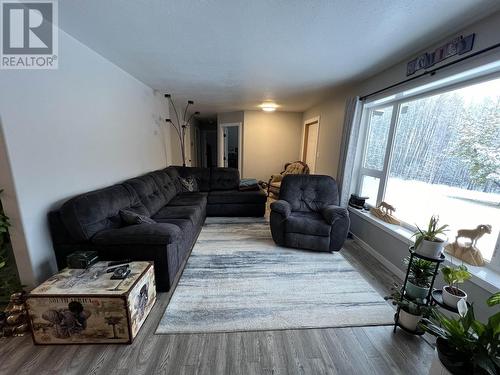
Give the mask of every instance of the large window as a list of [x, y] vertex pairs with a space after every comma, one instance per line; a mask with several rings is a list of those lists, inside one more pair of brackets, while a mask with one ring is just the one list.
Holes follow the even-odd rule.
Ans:
[[360, 167], [360, 176], [357, 189], [359, 194], [370, 197], [368, 204], [375, 205], [383, 200], [396, 207], [396, 216], [410, 227], [425, 225], [431, 215], [438, 214], [442, 222], [450, 225], [449, 240], [453, 241], [458, 229], [475, 227], [480, 224], [490, 224], [493, 228], [492, 233], [484, 235], [477, 243], [487, 261], [500, 265], [498, 250], [500, 223], [500, 78], [496, 78], [433, 91], [413, 98], [397, 99], [379, 106], [368, 104], [365, 109], [364, 151]]

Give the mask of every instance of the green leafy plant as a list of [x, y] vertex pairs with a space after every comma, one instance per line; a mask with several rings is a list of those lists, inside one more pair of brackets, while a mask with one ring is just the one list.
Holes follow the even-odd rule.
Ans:
[[[415, 257], [412, 262], [410, 266], [410, 270], [409, 279], [414, 285], [424, 288], [430, 287], [431, 279], [433, 277], [435, 269], [435, 263], [422, 259]], [[410, 257], [406, 257], [403, 261], [405, 265], [409, 265]]]
[[392, 304], [399, 306], [403, 310], [413, 315], [419, 316], [422, 315], [427, 315], [429, 309], [424, 303], [423, 299], [416, 299], [412, 300], [402, 295], [401, 288], [398, 284], [394, 284], [391, 295], [384, 297], [385, 300], [392, 300]]
[[470, 273], [465, 265], [461, 265], [457, 267], [449, 266], [442, 267], [442, 272], [444, 281], [448, 284], [449, 288], [448, 291], [453, 294], [458, 295], [462, 295], [459, 291], [458, 284], [460, 284], [471, 278], [471, 274]]
[[426, 240], [434, 242], [441, 242], [443, 241], [437, 237], [443, 234], [447, 231], [448, 225], [446, 224], [439, 227], [439, 217], [434, 215], [429, 220], [428, 228], [426, 230], [422, 230], [417, 224], [417, 231], [413, 235], [415, 238], [415, 248], [417, 248], [423, 240]]
[[[475, 319], [473, 306], [468, 307], [464, 300], [460, 300], [457, 305], [459, 312], [459, 316], [456, 320], [448, 317], [442, 313], [436, 308], [431, 308], [429, 317], [422, 320], [418, 325], [425, 331], [445, 341], [448, 347], [453, 353], [454, 357], [463, 359], [464, 363], [472, 368], [474, 374], [498, 374], [500, 369], [500, 312], [495, 313], [489, 317], [487, 323], [483, 323]], [[494, 306], [500, 303], [500, 292], [497, 292], [487, 300], [488, 306]]]
[[[5, 306], [9, 301], [10, 296], [12, 293], [20, 291], [22, 287], [19, 281], [16, 268], [15, 267], [10, 250], [10, 243], [8, 233], [8, 229], [11, 225], [8, 217], [4, 213], [2, 206], [0, 202], [0, 307]], [[4, 191], [0, 190], [0, 194]]]
[[500, 304], [500, 292], [498, 292], [489, 297], [487, 301], [487, 305], [491, 307], [496, 305], [499, 304]]

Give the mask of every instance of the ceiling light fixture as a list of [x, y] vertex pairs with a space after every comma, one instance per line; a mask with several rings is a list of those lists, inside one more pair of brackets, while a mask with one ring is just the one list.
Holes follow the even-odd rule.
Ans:
[[270, 112], [274, 112], [278, 107], [278, 105], [272, 102], [265, 102], [259, 106], [263, 111]]

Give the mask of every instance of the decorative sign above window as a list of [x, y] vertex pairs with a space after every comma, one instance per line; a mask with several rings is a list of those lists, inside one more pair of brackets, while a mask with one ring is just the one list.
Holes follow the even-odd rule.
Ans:
[[472, 50], [475, 36], [475, 34], [473, 33], [465, 37], [460, 36], [439, 47], [432, 52], [427, 52], [419, 56], [407, 64], [407, 77], [422, 69], [426, 69], [446, 59], [455, 55], [461, 55]]

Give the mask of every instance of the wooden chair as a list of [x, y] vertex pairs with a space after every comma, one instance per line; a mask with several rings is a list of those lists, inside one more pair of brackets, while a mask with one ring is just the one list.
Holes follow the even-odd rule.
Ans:
[[309, 174], [309, 168], [305, 162], [299, 161], [285, 163], [283, 171], [276, 175], [272, 175], [267, 185], [267, 195], [273, 197], [277, 199], [279, 196], [282, 178], [287, 175], [302, 174]]

